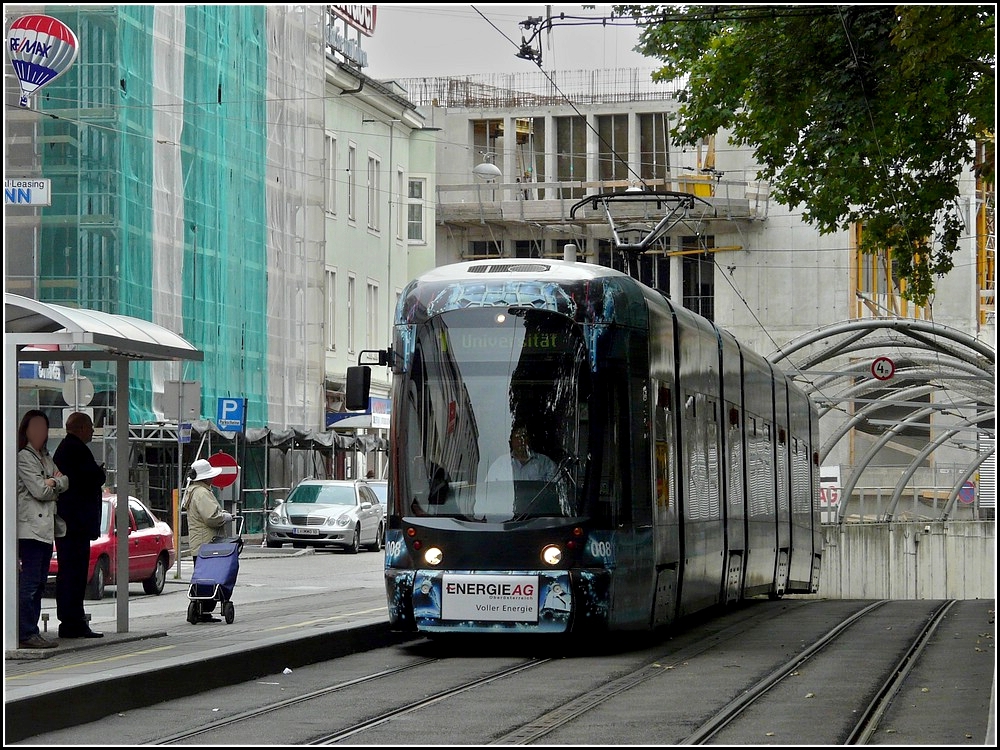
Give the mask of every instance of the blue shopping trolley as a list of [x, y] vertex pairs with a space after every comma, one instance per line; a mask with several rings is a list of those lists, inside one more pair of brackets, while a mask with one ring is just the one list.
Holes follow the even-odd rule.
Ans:
[[242, 528], [242, 516], [237, 521], [237, 536], [228, 538], [215, 537], [210, 543], [203, 544], [194, 560], [194, 568], [188, 593], [189, 603], [187, 613], [187, 621], [193, 625], [211, 618], [205, 617], [214, 610], [217, 602], [221, 604], [221, 612], [227, 624], [231, 624], [235, 618], [235, 607], [231, 600], [239, 569], [239, 556], [243, 546], [243, 541], [240, 535]]

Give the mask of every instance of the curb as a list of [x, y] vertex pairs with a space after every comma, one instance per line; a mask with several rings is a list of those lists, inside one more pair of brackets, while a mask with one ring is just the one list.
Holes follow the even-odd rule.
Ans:
[[130, 642], [160, 637], [165, 637], [169, 634], [165, 631], [153, 631], [149, 632], [115, 633], [104, 633], [104, 639], [64, 639], [54, 640], [60, 645], [53, 649], [14, 649], [5, 651], [4, 659], [14, 661], [38, 661], [63, 654], [81, 651], [100, 646]]
[[[105, 675], [68, 687], [5, 702], [5, 743], [19, 742], [38, 734], [81, 725], [124, 711], [147, 707], [200, 692], [228, 686], [282, 672], [286, 668], [297, 668], [345, 655], [401, 643], [414, 637], [410, 634], [392, 633], [384, 618], [361, 624], [332, 627], [314, 635], [289, 640], [284, 634], [246, 649], [219, 648], [165, 668], [161, 665], [110, 678]], [[39, 726], [39, 716], [45, 716], [45, 726]]]

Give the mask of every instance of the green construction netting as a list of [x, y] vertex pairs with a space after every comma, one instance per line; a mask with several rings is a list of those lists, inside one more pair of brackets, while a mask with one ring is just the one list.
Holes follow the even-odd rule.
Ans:
[[[268, 58], [265, 6], [176, 6], [158, 16], [154, 6], [54, 6], [43, 11], [66, 22], [79, 37], [80, 54], [69, 71], [42, 91], [32, 106], [52, 116], [41, 120], [42, 173], [52, 179], [52, 206], [43, 211], [39, 259], [40, 299], [152, 320], [179, 332], [204, 352], [204, 362], [188, 362], [171, 377], [202, 382], [202, 414], [213, 417], [218, 397], [245, 396], [249, 422], [268, 424], [267, 345], [267, 212], [265, 202]], [[155, 398], [168, 374], [153, 374], [154, 365], [132, 364], [130, 418], [134, 424], [155, 420]], [[114, 370], [96, 366], [83, 371], [100, 391], [114, 390]]]

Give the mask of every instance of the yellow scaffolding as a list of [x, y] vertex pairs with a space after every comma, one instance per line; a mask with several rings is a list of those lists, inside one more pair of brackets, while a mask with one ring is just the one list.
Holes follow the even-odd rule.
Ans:
[[854, 319], [861, 319], [867, 317], [890, 317], [920, 319], [931, 319], [931, 312], [928, 308], [911, 303], [901, 295], [906, 289], [906, 279], [894, 279], [889, 251], [884, 249], [874, 253], [865, 253], [861, 250], [863, 231], [861, 224], [855, 223], [852, 228], [852, 248], [855, 260], [852, 271], [854, 292]]
[[[980, 328], [995, 319], [996, 251], [995, 197], [994, 186], [984, 181], [981, 176], [977, 178], [977, 201], [978, 207], [976, 220], [977, 236], [977, 290], [979, 302], [978, 320]], [[977, 146], [979, 164], [984, 164], [987, 157], [987, 143], [980, 141]]]

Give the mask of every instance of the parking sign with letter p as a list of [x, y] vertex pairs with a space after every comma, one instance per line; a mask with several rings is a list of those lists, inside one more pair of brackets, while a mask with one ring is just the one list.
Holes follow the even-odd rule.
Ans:
[[220, 430], [227, 431], [243, 431], [246, 420], [246, 398], [227, 398], [218, 398], [217, 409], [217, 425]]

